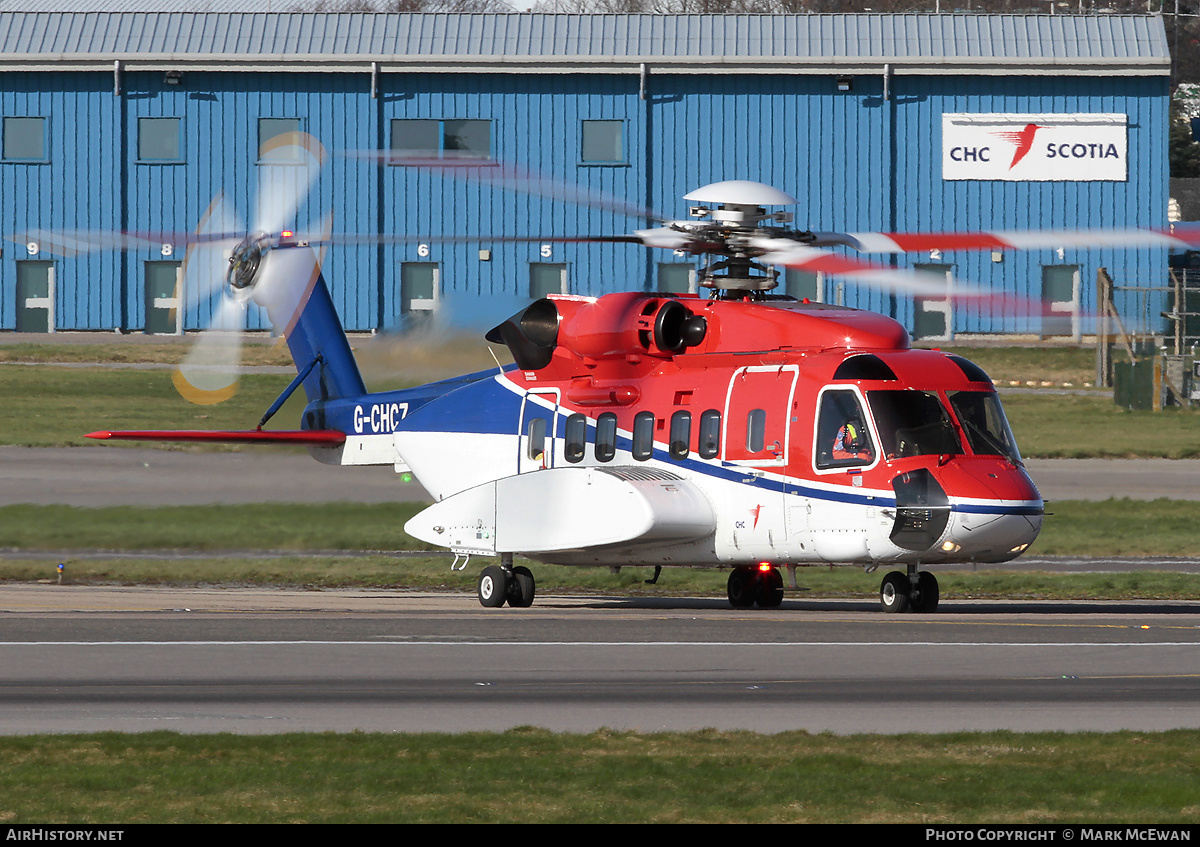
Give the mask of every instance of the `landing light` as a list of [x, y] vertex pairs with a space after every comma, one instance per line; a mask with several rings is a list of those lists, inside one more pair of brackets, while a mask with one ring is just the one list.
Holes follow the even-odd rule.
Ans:
[[956, 553], [961, 549], [961, 545], [951, 540], [947, 540], [940, 546], [943, 553]]
[[1011, 553], [1018, 554], [1024, 551], [1029, 545], [1028, 543], [1024, 543], [1014, 547], [1010, 551]]

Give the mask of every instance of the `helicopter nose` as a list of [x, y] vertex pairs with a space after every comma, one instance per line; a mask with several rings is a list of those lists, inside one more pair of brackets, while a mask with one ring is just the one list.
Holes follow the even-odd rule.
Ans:
[[1044, 506], [1036, 487], [1023, 469], [1004, 460], [979, 458], [953, 461], [939, 469], [942, 484], [955, 498], [955, 505], [943, 536], [937, 540], [935, 551], [948, 559], [996, 563], [1010, 560], [1021, 554], [1036, 538], [1041, 528]]
[[[899, 474], [891, 481], [896, 497], [896, 511], [890, 535], [892, 543], [905, 550], [929, 554], [931, 559], [958, 561], [1003, 562], [1019, 556], [1036, 538], [1041, 528], [1043, 503], [1032, 482], [1022, 469], [1002, 461], [966, 463], [952, 461], [934, 470], [923, 468]], [[953, 507], [947, 492], [956, 498]]]

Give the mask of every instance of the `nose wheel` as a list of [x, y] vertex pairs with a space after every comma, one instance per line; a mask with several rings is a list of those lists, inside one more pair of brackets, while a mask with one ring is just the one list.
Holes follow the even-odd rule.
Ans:
[[918, 572], [914, 570], [907, 574], [896, 571], [888, 573], [883, 579], [880, 590], [880, 600], [883, 611], [890, 613], [902, 613], [908, 611], [927, 613], [935, 611], [939, 601], [939, 589], [937, 580], [932, 573], [925, 571]]

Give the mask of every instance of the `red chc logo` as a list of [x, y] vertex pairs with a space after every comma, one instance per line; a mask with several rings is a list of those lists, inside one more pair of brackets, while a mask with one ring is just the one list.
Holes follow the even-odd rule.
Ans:
[[999, 132], [993, 133], [994, 136], [1015, 145], [1014, 155], [1009, 167], [1011, 171], [1028, 153], [1031, 149], [1035, 135], [1040, 126], [1030, 122], [1022, 130], [1014, 132]]

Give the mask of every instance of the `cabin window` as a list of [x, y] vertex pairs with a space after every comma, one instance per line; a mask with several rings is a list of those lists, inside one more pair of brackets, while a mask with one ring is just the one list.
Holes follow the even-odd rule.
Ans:
[[639, 412], [635, 417], [634, 423], [632, 447], [632, 455], [635, 460], [642, 461], [649, 460], [653, 456], [655, 419], [654, 412]]
[[1002, 455], [1015, 462], [1020, 461], [1015, 440], [1011, 432], [997, 394], [990, 392], [957, 391], [949, 395], [950, 403], [962, 427], [972, 452], [981, 455]]
[[547, 423], [544, 418], [536, 417], [529, 420], [527, 424], [527, 457], [534, 461], [541, 461], [545, 450]]
[[596, 429], [595, 458], [601, 462], [609, 462], [614, 458], [616, 450], [617, 418], [614, 413], [603, 413], [597, 418]]
[[876, 391], [868, 393], [868, 400], [878, 428], [882, 451], [889, 457], [903, 457], [925, 455], [955, 455], [961, 453], [962, 449], [950, 418], [937, 393], [907, 390], [903, 391]]
[[587, 417], [583, 414], [577, 413], [569, 416], [566, 421], [565, 428], [565, 435], [564, 458], [571, 463], [578, 463], [584, 458], [587, 433]]
[[817, 427], [816, 462], [818, 468], [831, 468], [866, 465], [873, 462], [876, 454], [861, 406], [855, 392], [843, 391], [824, 391], [820, 402]]
[[748, 413], [747, 422], [746, 448], [749, 453], [762, 452], [764, 446], [766, 423], [766, 411], [761, 409], [753, 409]]
[[671, 418], [669, 437], [669, 453], [672, 458], [679, 460], [686, 458], [689, 454], [689, 450], [691, 430], [691, 413], [684, 411], [676, 411]]
[[699, 423], [698, 452], [701, 458], [708, 459], [714, 458], [718, 455], [721, 433], [721, 415], [719, 411], [710, 409], [701, 414]]

